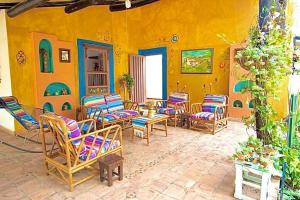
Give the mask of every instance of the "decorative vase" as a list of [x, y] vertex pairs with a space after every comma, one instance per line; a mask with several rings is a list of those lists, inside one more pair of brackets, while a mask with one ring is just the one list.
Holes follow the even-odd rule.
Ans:
[[148, 118], [153, 118], [155, 114], [155, 109], [151, 108], [153, 109], [149, 108], [148, 111]]

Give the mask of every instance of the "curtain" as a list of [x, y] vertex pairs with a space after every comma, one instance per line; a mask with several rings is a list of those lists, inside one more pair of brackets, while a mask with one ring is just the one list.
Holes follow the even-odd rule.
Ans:
[[146, 98], [146, 67], [145, 56], [135, 55], [129, 55], [129, 70], [130, 74], [133, 78], [135, 82], [131, 96], [131, 98], [134, 102], [143, 103], [145, 102]]

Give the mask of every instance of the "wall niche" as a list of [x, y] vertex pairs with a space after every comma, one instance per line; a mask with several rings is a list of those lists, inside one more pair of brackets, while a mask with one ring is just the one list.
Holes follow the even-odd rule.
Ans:
[[243, 108], [243, 105], [241, 101], [239, 100], [235, 100], [233, 103], [233, 107], [238, 108]]
[[54, 112], [53, 105], [50, 103], [48, 102], [44, 104], [43, 107], [44, 110], [50, 112]]
[[69, 95], [71, 94], [71, 90], [70, 89], [66, 84], [59, 82], [55, 82], [50, 84], [49, 84], [44, 92], [44, 96], [56, 96]]
[[62, 111], [68, 110], [72, 110], [72, 107], [70, 103], [69, 102], [65, 102], [62, 106]]
[[46, 39], [42, 39], [39, 44], [39, 52], [40, 68], [40, 72], [43, 73], [53, 73], [54, 69], [53, 68], [53, 60], [52, 47], [50, 41]]

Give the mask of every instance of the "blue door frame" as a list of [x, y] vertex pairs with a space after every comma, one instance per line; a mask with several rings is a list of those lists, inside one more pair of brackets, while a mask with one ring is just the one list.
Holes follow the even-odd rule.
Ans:
[[162, 83], [163, 81], [162, 90], [163, 94], [162, 95], [163, 99], [167, 99], [167, 48], [165, 47], [160, 47], [160, 48], [142, 49], [138, 50], [138, 54], [141, 55], [146, 56], [157, 55], [161, 54], [162, 56]]
[[113, 45], [99, 42], [81, 39], [77, 39], [78, 57], [78, 67], [79, 87], [79, 97], [80, 99], [84, 96], [86, 95], [86, 85], [85, 74], [85, 67], [84, 49], [84, 45], [87, 44], [93, 45], [101, 47], [104, 47], [109, 49], [109, 69], [110, 89], [110, 93], [113, 94], [114, 92], [114, 60], [113, 49]]

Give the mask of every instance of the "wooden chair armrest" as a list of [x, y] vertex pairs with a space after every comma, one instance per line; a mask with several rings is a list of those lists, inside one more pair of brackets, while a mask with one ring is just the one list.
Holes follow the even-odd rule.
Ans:
[[124, 101], [124, 108], [127, 110], [138, 110], [139, 108], [139, 104], [137, 102], [129, 101]]
[[194, 114], [201, 112], [202, 112], [202, 103], [193, 103], [191, 106], [191, 113]]
[[89, 131], [96, 131], [96, 121], [93, 119], [87, 119], [85, 120], [79, 121], [76, 123], [80, 124], [79, 128], [81, 133], [85, 125], [88, 125], [88, 128], [86, 132], [84, 133], [87, 134], [91, 132]]
[[158, 109], [163, 107], [167, 107], [169, 101], [167, 100], [156, 100], [156, 108]]
[[[104, 120], [103, 119], [103, 110], [100, 108], [96, 106], [89, 107], [85, 106], [82, 108], [84, 108], [83, 111], [83, 119], [95, 119], [97, 121], [100, 119]], [[89, 112], [87, 112], [89, 108], [90, 109], [92, 110]]]

